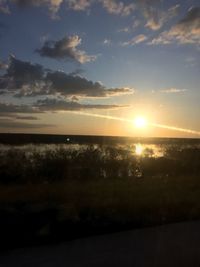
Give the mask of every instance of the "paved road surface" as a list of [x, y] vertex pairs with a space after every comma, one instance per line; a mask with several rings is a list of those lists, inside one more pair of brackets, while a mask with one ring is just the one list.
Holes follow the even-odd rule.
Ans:
[[58, 245], [33, 248], [19, 249], [5, 254], [0, 257], [0, 266], [3, 267], [17, 266], [22, 267], [54, 267], [119, 267], [140, 267], [144, 266], [153, 267], [200, 267], [200, 220], [193, 222], [186, 222], [151, 228], [141, 229], [101, 236], [97, 236], [66, 242]]

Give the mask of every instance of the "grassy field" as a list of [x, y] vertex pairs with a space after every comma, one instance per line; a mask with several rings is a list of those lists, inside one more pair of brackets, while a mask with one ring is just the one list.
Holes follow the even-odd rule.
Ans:
[[23, 150], [11, 149], [1, 154], [0, 179], [0, 235], [3, 241], [1, 243], [2, 248], [21, 246], [29, 244], [39, 244], [46, 242], [63, 240], [88, 235], [127, 229], [187, 220], [200, 219], [200, 150], [196, 148], [190, 149], [171, 149], [167, 150], [164, 157], [154, 158], [150, 151], [140, 158], [126, 151], [109, 147], [101, 147], [91, 146], [78, 151], [59, 149], [52, 151], [41, 153], [34, 152], [28, 155]]

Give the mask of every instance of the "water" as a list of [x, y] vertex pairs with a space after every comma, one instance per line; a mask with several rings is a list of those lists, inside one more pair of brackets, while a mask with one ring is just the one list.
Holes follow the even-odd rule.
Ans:
[[[34, 152], [40, 153], [44, 153], [47, 151], [54, 151], [58, 149], [58, 148], [66, 150], [83, 150], [91, 146], [96, 149], [99, 145], [95, 145], [71, 144], [36, 144], [14, 145], [10, 145], [0, 144], [0, 152], [1, 154], [8, 150], [13, 149], [22, 150], [28, 154]], [[169, 145], [162, 145], [150, 144], [132, 143], [134, 144], [127, 145], [115, 144], [117, 145], [112, 145], [112, 147], [124, 150], [138, 156], [145, 157], [143, 156], [154, 157], [161, 157], [165, 155], [165, 152], [167, 148], [172, 147]], [[183, 145], [182, 148], [187, 146]], [[191, 145], [187, 147], [193, 147]]]
[[[200, 139], [170, 139], [150, 138], [152, 139], [144, 138], [146, 139], [138, 138], [111, 137], [91, 136], [55, 136], [55, 143], [53, 143], [53, 134], [50, 139], [48, 134], [45, 139], [43, 135], [34, 135], [34, 139], [33, 142], [23, 142], [24, 135], [19, 135], [20, 138], [16, 141], [7, 143], [11, 144], [6, 144], [7, 142], [5, 142], [6, 138], [1, 143], [2, 139], [0, 135], [0, 155], [7, 151], [11, 149], [23, 150], [27, 155], [31, 155], [34, 152], [43, 154], [47, 151], [54, 151], [60, 149], [71, 151], [85, 150], [89, 147], [97, 148], [104, 147], [111, 147], [125, 151], [134, 155], [132, 156], [143, 157], [152, 157], [154, 158], [165, 157], [168, 151], [171, 150], [181, 151], [187, 149], [200, 149]], [[32, 135], [25, 135], [27, 137], [31, 140]], [[10, 136], [9, 134], [7, 139], [9, 140]]]

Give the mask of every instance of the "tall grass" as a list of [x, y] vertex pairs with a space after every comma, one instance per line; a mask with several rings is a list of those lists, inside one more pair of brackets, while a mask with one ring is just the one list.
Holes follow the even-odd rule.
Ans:
[[72, 238], [79, 236], [131, 227], [141, 227], [149, 225], [155, 225], [177, 221], [188, 220], [200, 218], [200, 149], [194, 148], [171, 148], [166, 150], [164, 157], [154, 158], [151, 151], [146, 151], [143, 156], [139, 157], [132, 152], [124, 149], [105, 146], [86, 146], [78, 150], [70, 150], [59, 146], [55, 149], [39, 152], [34, 150], [27, 154], [24, 150], [16, 149], [10, 149], [0, 154], [0, 234], [3, 246], [16, 246], [46, 240], [56, 240]]

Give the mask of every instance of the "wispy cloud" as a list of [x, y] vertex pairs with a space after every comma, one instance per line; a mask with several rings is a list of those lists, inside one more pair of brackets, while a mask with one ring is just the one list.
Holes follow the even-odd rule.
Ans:
[[68, 8], [73, 10], [76, 11], [83, 11], [87, 10], [90, 6], [92, 2], [92, 0], [67, 0]]
[[133, 23], [129, 26], [119, 29], [118, 32], [122, 32], [126, 33], [135, 31], [137, 27], [138, 28], [141, 24], [141, 21], [138, 19], [134, 19]]
[[110, 39], [104, 39], [103, 44], [103, 45], [110, 46], [112, 42]]
[[127, 16], [131, 14], [135, 9], [135, 4], [131, 3], [130, 4], [126, 4], [122, 1], [110, 0], [100, 0], [100, 1], [105, 9], [106, 9], [108, 13], [118, 15]]
[[61, 5], [65, 4], [69, 10], [70, 9], [71, 9], [75, 11], [84, 11], [88, 10], [93, 3], [98, 3], [99, 1], [102, 5], [102, 7], [106, 9], [108, 13], [118, 15], [127, 16], [131, 14], [135, 9], [135, 4], [131, 3], [127, 5], [124, 1], [112, 0], [0, 0], [0, 12], [10, 14], [9, 2], [10, 3], [15, 4], [20, 7], [35, 6], [39, 7], [42, 6], [46, 6], [48, 9], [50, 13], [52, 18], [58, 18], [58, 14], [57, 14], [61, 6]]
[[200, 43], [200, 7], [194, 7], [190, 9], [189, 10], [185, 17], [176, 24], [176, 25], [172, 26], [170, 30], [162, 32], [159, 36], [153, 39], [150, 43], [151, 44], [169, 44], [173, 42], [176, 42], [180, 44], [195, 44], [199, 45]]
[[187, 91], [187, 89], [183, 89], [173, 88], [170, 88], [166, 89], [160, 90], [160, 92], [169, 94], [173, 93], [171, 94], [176, 93], [183, 93]]
[[44, 98], [46, 99], [38, 100], [35, 104], [35, 106], [40, 110], [44, 112], [45, 111], [67, 111], [74, 110], [93, 109], [115, 109], [127, 107], [127, 106], [117, 105], [93, 104], [85, 104], [79, 103], [75, 101], [67, 101], [62, 99], [52, 98]]
[[125, 28], [121, 28], [117, 31], [120, 32], [129, 32], [130, 30], [130, 28], [128, 27], [123, 27]]
[[143, 42], [147, 40], [148, 38], [147, 36], [143, 34], [140, 34], [136, 36], [130, 40], [125, 42], [121, 43], [122, 46], [132, 46]]
[[27, 128], [27, 129], [31, 128], [29, 129], [38, 128], [43, 128], [50, 127], [55, 126], [51, 124], [47, 124], [41, 123], [42, 124], [36, 123], [32, 123], [16, 121], [11, 119], [7, 120], [9, 119], [0, 119], [0, 128], [13, 129], [23, 129]]
[[20, 120], [39, 120], [39, 118], [34, 116], [24, 116], [19, 115], [15, 116], [15, 119]]
[[151, 29], [152, 30], [156, 30], [154, 31], [161, 29], [165, 23], [174, 17], [178, 14], [178, 12], [180, 5], [176, 4], [178, 5], [173, 6], [166, 11], [162, 11], [156, 8], [150, 7], [152, 8], [147, 9], [146, 8], [144, 13], [147, 20], [147, 22], [145, 26]]

